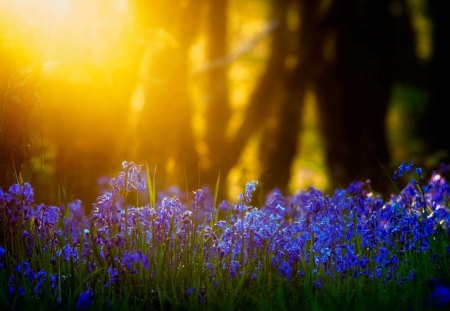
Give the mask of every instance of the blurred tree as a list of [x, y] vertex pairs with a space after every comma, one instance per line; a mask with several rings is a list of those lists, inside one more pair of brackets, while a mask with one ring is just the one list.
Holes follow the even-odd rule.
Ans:
[[[219, 169], [224, 177], [237, 162], [249, 139], [257, 132], [264, 128], [260, 149], [262, 165], [262, 187], [268, 190], [276, 186], [285, 191], [291, 172], [291, 165], [296, 154], [301, 112], [306, 91], [310, 87], [314, 89], [318, 101], [327, 160], [333, 182], [340, 185], [344, 185], [355, 179], [380, 177], [380, 168], [389, 164], [389, 156], [385, 131], [385, 118], [390, 97], [391, 77], [393, 19], [390, 10], [390, 0], [343, 1], [337, 0], [328, 2], [283, 0], [271, 0], [272, 13], [271, 50], [265, 69], [249, 98], [243, 121], [233, 137], [225, 137], [230, 117], [226, 63], [221, 66], [212, 66], [209, 70], [209, 95], [206, 140], [209, 152], [210, 166], [205, 179], [210, 185], [216, 179]], [[199, 4], [191, 1], [189, 15], [177, 14], [181, 9], [171, 5], [169, 10], [180, 22], [164, 26], [173, 37], [179, 48], [164, 48], [157, 52], [165, 57], [169, 54], [174, 61], [170, 66], [164, 65], [160, 71], [151, 68], [145, 75], [158, 78], [158, 87], [147, 85], [147, 92], [151, 97], [144, 107], [146, 140], [145, 154], [152, 155], [160, 164], [178, 151], [169, 149], [180, 148], [185, 152], [179, 157], [174, 157], [176, 163], [189, 163], [188, 168], [198, 169], [191, 132], [187, 122], [191, 117], [185, 87], [187, 83], [187, 52], [195, 32]], [[209, 1], [207, 15], [208, 61], [213, 63], [227, 56], [227, 1]], [[297, 8], [297, 17], [301, 23], [299, 29], [289, 29], [288, 24], [288, 15], [293, 8]], [[165, 147], [150, 133], [167, 133]], [[153, 55], [151, 63], [160, 64], [164, 62]], [[169, 111], [177, 111], [176, 119]], [[188, 36], [178, 29], [188, 30]]]
[[[331, 182], [335, 185], [343, 186], [354, 180], [370, 178], [380, 190], [387, 184], [381, 172], [382, 167], [388, 167], [389, 157], [386, 134], [386, 115], [391, 93], [391, 71], [392, 35], [393, 29], [388, 0], [341, 1], [334, 0], [314, 31], [323, 32], [324, 44], [318, 52], [321, 57], [314, 77], [315, 89], [321, 117], [321, 126], [325, 141], [326, 158], [330, 173]], [[315, 16], [320, 16], [320, 12], [315, 12]]]
[[[387, 182], [381, 172], [389, 165], [389, 155], [386, 138], [385, 119], [390, 98], [391, 80], [391, 58], [393, 46], [392, 32], [393, 24], [388, 1], [344, 1], [336, 0], [325, 3], [314, 1], [296, 1], [300, 26], [296, 33], [299, 41], [295, 58], [295, 65], [283, 75], [279, 77], [284, 90], [277, 104], [274, 126], [268, 129], [261, 143], [262, 173], [262, 187], [269, 190], [275, 187], [285, 190], [291, 174], [291, 165], [296, 154], [302, 105], [307, 88], [312, 86], [318, 100], [322, 132], [325, 139], [326, 160], [329, 167], [332, 183], [343, 186], [354, 180], [366, 178], [371, 178], [381, 190]], [[283, 33], [277, 40], [281, 40], [287, 33], [287, 27], [279, 27], [279, 31]], [[277, 42], [277, 46], [289, 51], [289, 45]]]
[[[140, 154], [143, 158], [152, 167], [156, 165], [164, 170], [172, 164], [178, 180], [170, 180], [171, 183], [182, 184], [186, 182], [188, 189], [198, 187], [199, 167], [192, 126], [192, 109], [188, 91], [190, 74], [189, 51], [198, 29], [198, 23], [202, 0], [192, 0], [190, 1], [164, 1], [156, 5], [161, 20], [147, 20], [147, 24], [142, 24], [148, 35], [147, 40], [147, 50], [142, 63], [141, 80], [145, 89], [146, 98], [140, 118], [140, 125], [141, 149]], [[137, 3], [140, 10], [145, 14], [155, 9], [152, 2], [143, 1]], [[164, 177], [165, 173], [159, 174], [160, 183], [165, 184]], [[156, 27], [152, 23], [157, 22]]]
[[[274, 48], [283, 49], [285, 54], [278, 53], [280, 70], [279, 79], [276, 90], [278, 91], [277, 102], [273, 104], [272, 112], [266, 125], [260, 145], [260, 152], [262, 172], [260, 179], [262, 192], [278, 188], [283, 191], [287, 191], [287, 186], [291, 176], [291, 166], [297, 153], [297, 146], [300, 127], [300, 113], [302, 109], [307, 82], [304, 70], [308, 65], [308, 58], [306, 48], [310, 36], [305, 36], [305, 31], [311, 30], [303, 26], [299, 29], [289, 29], [288, 19], [291, 1], [274, 1], [274, 10], [279, 24], [274, 39]], [[302, 32], [299, 37], [304, 40], [299, 47], [299, 40], [295, 40], [293, 36], [299, 36], [298, 31]], [[294, 65], [288, 66], [290, 58]], [[305, 21], [302, 15], [301, 22]]]
[[[389, 165], [390, 156], [386, 140], [385, 120], [393, 82], [420, 85], [424, 84], [424, 70], [414, 50], [415, 40], [407, 0], [269, 0], [264, 2], [270, 14], [266, 25], [258, 37], [270, 37], [269, 52], [262, 72], [250, 92], [241, 123], [230, 136], [232, 122], [231, 86], [228, 68], [244, 52], [230, 53], [230, 5], [237, 5], [229, 0], [189, 0], [161, 1], [129, 0], [134, 6], [139, 25], [136, 29], [142, 40], [140, 48], [133, 47], [133, 59], [126, 63], [122, 80], [112, 83], [99, 72], [85, 68], [93, 76], [82, 83], [52, 80], [46, 86], [54, 89], [52, 96], [56, 107], [51, 115], [60, 121], [48, 126], [49, 136], [57, 145], [56, 167], [58, 176], [65, 176], [77, 196], [93, 197], [97, 192], [93, 175], [103, 175], [122, 157], [134, 157], [133, 153], [117, 155], [118, 144], [123, 144], [123, 149], [132, 149], [123, 134], [111, 134], [112, 126], [126, 127], [125, 123], [133, 117], [128, 105], [129, 93], [137, 85], [132, 101], [135, 116], [139, 115], [137, 136], [140, 141], [139, 160], [161, 169], [159, 186], [186, 183], [189, 190], [205, 183], [213, 186], [220, 172], [223, 179], [237, 163], [249, 141], [260, 136], [259, 147], [261, 190], [266, 191], [276, 187], [286, 192], [297, 150], [305, 94], [312, 91], [318, 104], [327, 163], [334, 186], [347, 184], [354, 179], [371, 178], [379, 189], [387, 183], [380, 172]], [[28, 85], [17, 91], [21, 98], [12, 95], [9, 80], [30, 81], [12, 71], [6, 63], [0, 63], [5, 69], [0, 73], [1, 85], [0, 162], [5, 175], [12, 176], [14, 165], [20, 166], [27, 153], [28, 139], [22, 124], [28, 124], [25, 106], [21, 106], [19, 115], [16, 106], [31, 102], [24, 98], [32, 93], [33, 87]], [[448, 43], [444, 38], [446, 3], [433, 0], [430, 4], [430, 12], [435, 22], [431, 90], [428, 124], [440, 116], [436, 130], [427, 132], [430, 150], [449, 150], [442, 136], [446, 133], [444, 83], [438, 78], [448, 70]], [[193, 107], [189, 92], [192, 84], [191, 55], [193, 45], [200, 36], [206, 38], [206, 64], [203, 73], [207, 79], [206, 87], [205, 140], [208, 152], [208, 162], [201, 173], [193, 126]], [[95, 103], [97, 111], [90, 110], [79, 103]], [[168, 168], [178, 179], [166, 179]], [[74, 95], [67, 99], [68, 90]], [[62, 101], [67, 106], [57, 106]], [[248, 41], [258, 42], [256, 37]]]
[[206, 28], [207, 42], [207, 61], [211, 64], [217, 63], [218, 65], [209, 69], [208, 73], [207, 100], [207, 109], [206, 116], [207, 128], [205, 140], [208, 147], [208, 155], [209, 165], [202, 179], [208, 184], [213, 185], [221, 169], [221, 164], [220, 160], [224, 151], [223, 148], [226, 142], [226, 135], [231, 113], [229, 98], [228, 65], [222, 61], [227, 57], [228, 51], [228, 0], [209, 0], [207, 3], [207, 24]]
[[245, 147], [249, 140], [256, 132], [260, 131], [271, 115], [273, 106], [273, 101], [277, 99], [278, 89], [283, 80], [285, 72], [284, 68], [287, 50], [286, 31], [286, 23], [287, 5], [288, 1], [284, 0], [272, 0], [271, 3], [273, 9], [271, 19], [268, 25], [265, 33], [270, 34], [271, 40], [270, 49], [270, 53], [263, 71], [249, 97], [244, 114], [242, 122], [233, 137], [228, 137], [223, 147], [223, 151], [220, 156], [220, 163], [221, 175], [226, 178], [230, 170], [238, 161]]
[[18, 181], [23, 166], [31, 156], [32, 146], [32, 139], [31, 135], [32, 129], [31, 121], [37, 104], [37, 98], [35, 93], [37, 81], [34, 71], [30, 64], [30, 60], [26, 58], [21, 49], [6, 38], [0, 36], [0, 187], [7, 190], [11, 184]]
[[393, 31], [391, 35], [392, 37], [392, 77], [393, 81], [415, 87], [426, 88], [427, 71], [426, 64], [420, 61], [417, 55], [417, 37], [413, 27], [412, 12], [406, 0], [391, 0], [389, 3], [389, 10], [392, 17], [392, 21]]
[[430, 64], [429, 97], [426, 114], [423, 121], [421, 123], [425, 141], [427, 148], [426, 153], [437, 156], [436, 162], [443, 161], [450, 161], [450, 139], [447, 137], [450, 132], [450, 123], [448, 119], [448, 108], [449, 104], [448, 95], [448, 81], [447, 76], [450, 71], [450, 41], [448, 38], [448, 29], [450, 29], [450, 2], [443, 0], [428, 0], [429, 10], [433, 25], [432, 31], [433, 41], [433, 52]]

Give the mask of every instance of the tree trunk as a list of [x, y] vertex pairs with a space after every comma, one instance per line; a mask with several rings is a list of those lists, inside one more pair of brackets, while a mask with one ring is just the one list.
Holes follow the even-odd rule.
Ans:
[[[297, 40], [293, 40], [284, 36], [286, 41], [285, 46], [289, 48], [288, 53], [295, 57], [296, 61], [296, 65], [283, 76], [280, 102], [276, 106], [276, 126], [267, 128], [262, 140], [260, 150], [262, 162], [262, 168], [260, 189], [263, 194], [276, 188], [283, 192], [287, 191], [288, 184], [291, 177], [291, 167], [297, 153], [298, 138], [300, 133], [300, 117], [304, 104], [304, 97], [307, 89], [308, 77], [311, 73], [311, 65], [314, 60], [313, 58], [316, 53], [310, 53], [316, 48], [315, 29], [311, 19], [317, 6], [316, 2], [301, 3], [298, 0], [297, 6], [298, 8], [297, 13], [301, 24], [299, 29], [292, 31]], [[284, 24], [284, 30], [287, 35], [290, 31], [287, 26], [287, 19]], [[284, 10], [284, 16], [286, 19], [289, 8], [285, 5]], [[294, 47], [292, 42], [298, 43]]]
[[316, 90], [321, 118], [321, 126], [325, 141], [326, 160], [330, 171], [331, 179], [335, 186], [344, 186], [354, 180], [369, 178], [380, 188], [387, 184], [382, 171], [389, 165], [389, 155], [385, 130], [385, 119], [390, 97], [391, 78], [390, 67], [392, 23], [387, 0], [343, 1], [335, 0], [325, 21], [328, 34], [335, 42], [334, 50], [331, 56], [325, 59], [324, 69], [316, 77]]
[[448, 29], [450, 29], [450, 2], [443, 0], [430, 0], [429, 5], [430, 15], [433, 22], [433, 54], [430, 65], [430, 74], [429, 99], [425, 119], [422, 123], [422, 129], [424, 133], [425, 141], [427, 148], [426, 153], [436, 156], [435, 162], [444, 161], [450, 161], [450, 140], [448, 136], [450, 132], [450, 124], [448, 114], [448, 80], [446, 78], [450, 71], [450, 42], [448, 38]]
[[[215, 180], [217, 180], [221, 166], [220, 160], [226, 140], [226, 133], [231, 113], [229, 102], [228, 68], [225, 63], [224, 65], [213, 68], [208, 72], [207, 101], [207, 109], [206, 114], [207, 130], [205, 139], [208, 147], [208, 155], [209, 165], [203, 181], [210, 185], [214, 185]], [[227, 12], [228, 4], [228, 0], [209, 0], [207, 13], [208, 61], [212, 63], [226, 57], [228, 53], [228, 38], [227, 34], [228, 26], [228, 17]]]
[[[192, 125], [192, 109], [188, 89], [190, 73], [189, 50], [198, 29], [198, 22], [202, 0], [196, 0], [184, 3], [172, 2], [163, 4], [160, 12], [164, 17], [158, 26], [164, 28], [165, 34], [156, 33], [157, 41], [149, 38], [149, 50], [153, 53], [143, 65], [144, 73], [143, 81], [146, 91], [146, 100], [141, 116], [140, 131], [142, 136], [140, 153], [151, 167], [157, 166], [160, 170], [158, 176], [159, 186], [163, 187], [173, 183], [186, 185], [187, 190], [198, 187], [199, 166]], [[171, 178], [166, 177], [168, 172], [164, 169], [173, 164]]]
[[278, 24], [272, 34], [271, 50], [265, 71], [261, 76], [255, 88], [250, 96], [242, 123], [233, 138], [227, 141], [223, 150], [221, 161], [221, 175], [226, 177], [231, 168], [237, 163], [243, 150], [251, 136], [260, 129], [267, 120], [271, 105], [275, 95], [277, 92], [277, 88], [285, 73], [284, 67], [287, 48], [286, 31], [285, 7], [287, 6], [288, 0], [273, 0], [273, 15]]

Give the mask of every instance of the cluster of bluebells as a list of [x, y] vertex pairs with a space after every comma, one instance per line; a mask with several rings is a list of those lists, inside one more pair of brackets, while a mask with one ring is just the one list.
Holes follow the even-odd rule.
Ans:
[[[89, 273], [99, 268], [107, 272], [101, 286], [105, 289], [119, 287], [122, 281], [140, 274], [146, 275], [149, 282], [158, 274], [158, 249], [172, 255], [164, 269], [177, 270], [186, 264], [185, 258], [202, 258], [201, 267], [213, 284], [218, 284], [218, 276], [258, 278], [267, 263], [287, 279], [309, 277], [317, 288], [321, 287], [321, 277], [342, 278], [366, 277], [386, 282], [392, 281], [400, 283], [414, 279], [414, 271], [399, 272], [399, 263], [407, 252], [423, 252], [429, 249], [431, 239], [436, 230], [450, 231], [450, 186], [439, 172], [435, 172], [424, 186], [412, 179], [401, 192], [385, 200], [371, 192], [367, 183], [355, 182], [345, 189], [338, 189], [330, 196], [312, 188], [288, 197], [277, 191], [270, 193], [262, 207], [251, 206], [252, 196], [258, 182], [249, 182], [234, 204], [224, 201], [214, 207], [214, 197], [207, 188], [195, 191], [190, 196], [175, 189], [160, 198], [154, 206], [132, 204], [148, 190], [142, 167], [131, 162], [123, 162], [123, 169], [96, 201], [89, 215], [84, 215], [82, 203], [78, 200], [61, 207], [34, 203], [33, 188], [27, 183], [15, 184], [7, 191], [0, 190], [0, 269], [6, 270], [5, 265], [9, 264], [7, 283], [9, 299], [13, 300], [29, 291], [36, 298], [48, 290], [57, 304], [64, 303], [61, 291], [70, 275], [63, 275], [60, 270], [61, 264], [86, 267]], [[76, 307], [81, 310], [90, 308], [96, 298], [94, 289], [98, 284], [89, 283], [79, 286]], [[414, 169], [422, 180], [422, 170], [410, 163], [401, 165], [395, 174], [397, 178]], [[199, 299], [203, 299], [205, 289], [197, 290], [193, 287], [186, 287], [185, 296], [198, 292]], [[48, 260], [48, 271], [43, 270], [43, 260]], [[50, 256], [41, 256], [45, 252]]]

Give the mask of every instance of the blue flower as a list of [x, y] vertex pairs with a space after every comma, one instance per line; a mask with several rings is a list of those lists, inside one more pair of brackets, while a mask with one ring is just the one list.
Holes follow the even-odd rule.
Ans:
[[87, 291], [80, 293], [79, 297], [76, 303], [76, 306], [77, 310], [87, 310], [92, 306], [93, 302], [93, 297], [94, 297], [93, 293], [89, 288]]
[[117, 268], [110, 267], [108, 268], [109, 280], [105, 285], [104, 287], [107, 288], [113, 283], [119, 280], [119, 272]]
[[17, 183], [12, 185], [9, 189], [9, 193], [17, 197], [18, 198], [23, 198], [25, 204], [30, 204], [34, 202], [34, 193], [33, 189], [29, 183], [25, 183], [21, 185]]
[[423, 171], [422, 168], [418, 167], [415, 169], [415, 170], [417, 174], [417, 176], [418, 174], [421, 179], [423, 175]]
[[193, 207], [192, 207], [194, 211], [200, 208], [200, 205], [205, 201], [206, 197], [205, 192], [203, 189], [199, 189], [199, 190], [193, 192], [194, 196]]
[[185, 291], [185, 295], [189, 296], [190, 295], [197, 290], [195, 289], [197, 288], [190, 288]]
[[413, 162], [410, 162], [406, 163], [402, 163], [394, 173], [393, 179], [397, 179], [400, 177], [404, 176], [404, 175], [412, 170], [414, 165]]
[[137, 273], [137, 270], [135, 269], [134, 268], [136, 264], [140, 264], [143, 268], [147, 270], [150, 268], [150, 264], [147, 256], [145, 255], [141, 252], [140, 251], [132, 252], [128, 251], [124, 253], [121, 264], [124, 266], [133, 273]]
[[79, 221], [83, 218], [83, 209], [81, 200], [78, 199], [74, 201], [68, 204], [68, 205], [70, 212], [71, 219], [75, 219]]
[[256, 187], [258, 183], [257, 181], [253, 181], [248, 183], [247, 182], [244, 193], [241, 193], [238, 197], [239, 200], [243, 201], [250, 202], [252, 198], [252, 195], [256, 189]]
[[49, 206], [42, 204], [41, 204], [36, 208], [36, 212], [35, 216], [38, 222], [41, 229], [44, 228], [53, 228], [57, 224], [59, 216], [59, 208], [55, 206]]
[[284, 261], [283, 261], [279, 267], [278, 269], [286, 278], [290, 279], [291, 277], [292, 272], [292, 268], [290, 264], [288, 262]]
[[445, 308], [449, 306], [450, 306], [450, 286], [437, 282], [434, 282], [434, 287], [432, 292], [429, 298], [432, 304], [439, 308]]

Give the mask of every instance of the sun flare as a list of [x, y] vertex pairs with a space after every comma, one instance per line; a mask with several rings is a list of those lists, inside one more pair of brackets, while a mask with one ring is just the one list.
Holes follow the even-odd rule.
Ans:
[[44, 71], [63, 71], [65, 75], [76, 75], [74, 68], [80, 67], [103, 68], [103, 69], [120, 64], [119, 60], [126, 57], [131, 47], [130, 36], [126, 34], [132, 30], [132, 14], [127, 0], [101, 1], [77, 0], [5, 0], [0, 5], [0, 14], [2, 22], [0, 22], [0, 33], [26, 51], [34, 60], [34, 65], [40, 65]]

